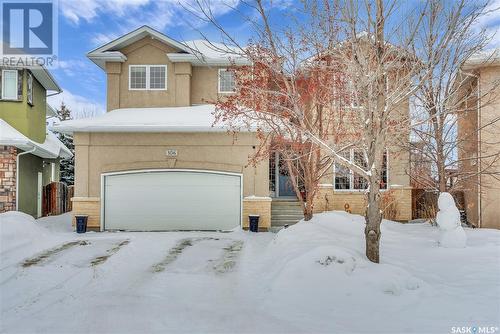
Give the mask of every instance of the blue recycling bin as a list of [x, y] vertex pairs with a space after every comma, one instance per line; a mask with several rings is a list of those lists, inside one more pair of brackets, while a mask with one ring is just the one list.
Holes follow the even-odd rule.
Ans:
[[75, 215], [76, 223], [76, 232], [79, 233], [85, 233], [87, 228], [87, 225], [88, 215]]
[[259, 224], [259, 220], [260, 216], [258, 215], [249, 215], [249, 230], [252, 232], [258, 232]]

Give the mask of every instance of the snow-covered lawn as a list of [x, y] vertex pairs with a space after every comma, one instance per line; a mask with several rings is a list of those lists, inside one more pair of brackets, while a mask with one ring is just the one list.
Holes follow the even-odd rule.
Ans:
[[426, 224], [402, 224], [384, 221], [380, 265], [370, 263], [364, 258], [363, 217], [339, 212], [317, 214], [312, 222], [298, 224], [276, 234], [235, 231], [231, 233], [178, 232], [156, 233], [88, 233], [80, 236], [70, 232], [68, 215], [35, 221], [28, 216], [18, 213], [0, 214], [0, 302], [1, 306], [0, 331], [7, 333], [31, 332], [50, 333], [105, 333], [195, 332], [258, 333], [361, 333], [453, 333], [453, 327], [490, 327], [494, 329], [500, 327], [500, 230], [467, 230], [467, 249], [449, 249], [437, 247], [438, 229]]

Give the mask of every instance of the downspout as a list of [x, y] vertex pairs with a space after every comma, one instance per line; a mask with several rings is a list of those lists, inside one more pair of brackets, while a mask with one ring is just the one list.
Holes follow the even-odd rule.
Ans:
[[17, 154], [16, 159], [16, 211], [19, 211], [19, 173], [20, 157], [23, 155], [34, 153], [36, 151], [36, 147], [35, 147], [28, 151], [27, 151]]
[[481, 107], [480, 96], [481, 98], [480, 91], [481, 93], [480, 86], [480, 76], [460, 70], [460, 72], [467, 76], [475, 78], [477, 82], [477, 94], [476, 98], [477, 110], [477, 135], [478, 145], [477, 149], [478, 149], [477, 155], [478, 165], [478, 192], [477, 196], [478, 206], [478, 228], [482, 227], [481, 226], [482, 220], [482, 213], [481, 206], [482, 208], [481, 185], [481, 161], [480, 157], [481, 151]]

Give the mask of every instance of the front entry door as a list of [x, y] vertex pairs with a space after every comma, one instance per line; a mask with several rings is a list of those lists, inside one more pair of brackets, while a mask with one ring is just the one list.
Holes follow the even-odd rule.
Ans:
[[293, 186], [291, 178], [289, 174], [288, 169], [285, 162], [281, 158], [277, 153], [278, 165], [278, 174], [277, 172], [278, 178], [278, 197], [295, 197], [296, 195]]

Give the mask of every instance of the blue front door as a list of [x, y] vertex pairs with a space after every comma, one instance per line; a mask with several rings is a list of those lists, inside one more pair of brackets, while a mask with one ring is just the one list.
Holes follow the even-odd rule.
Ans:
[[295, 197], [296, 195], [293, 186], [291, 178], [285, 161], [283, 161], [280, 155], [276, 153], [276, 158], [278, 161], [277, 167], [278, 183], [278, 197]]
[[280, 173], [279, 178], [279, 192], [278, 196], [281, 197], [290, 197], [295, 196], [295, 191], [294, 191], [292, 182], [289, 175], [284, 175]]

